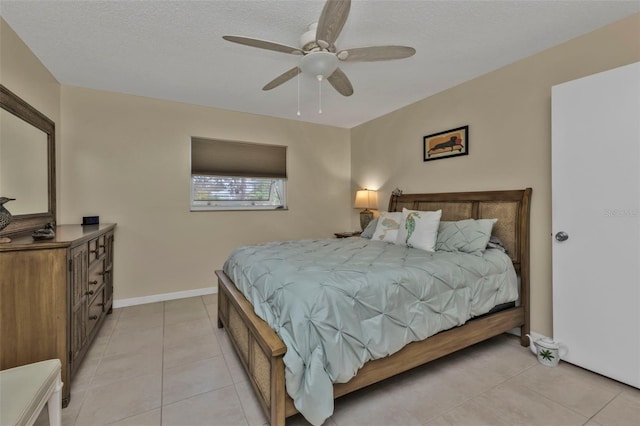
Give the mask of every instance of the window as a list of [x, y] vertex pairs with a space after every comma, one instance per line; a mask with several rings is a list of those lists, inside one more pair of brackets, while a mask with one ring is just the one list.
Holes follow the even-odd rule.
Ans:
[[285, 208], [286, 204], [284, 199], [285, 179], [267, 178], [254, 178], [196, 175], [192, 175], [192, 199], [191, 204], [192, 210], [255, 209], [264, 209]]
[[263, 210], [286, 209], [286, 146], [281, 146], [217, 140], [192, 137], [191, 146], [191, 210]]

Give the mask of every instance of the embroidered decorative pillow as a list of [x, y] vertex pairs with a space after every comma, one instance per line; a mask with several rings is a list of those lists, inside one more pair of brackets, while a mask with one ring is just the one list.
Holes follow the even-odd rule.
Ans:
[[440, 223], [437, 239], [435, 247], [436, 251], [461, 252], [482, 256], [490, 239], [493, 226], [497, 221], [497, 219], [467, 219], [453, 222], [448, 222], [444, 221]]
[[409, 210], [403, 207], [403, 218], [396, 242], [396, 244], [417, 248], [428, 251], [434, 251], [442, 211], [425, 211]]
[[374, 240], [390, 242], [395, 243], [402, 218], [402, 212], [382, 212], [379, 217], [376, 229], [371, 239]]

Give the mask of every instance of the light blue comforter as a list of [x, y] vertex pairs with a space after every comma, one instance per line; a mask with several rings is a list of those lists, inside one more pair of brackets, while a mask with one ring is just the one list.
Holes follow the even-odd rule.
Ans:
[[488, 249], [483, 256], [445, 252], [433, 253], [403, 246], [360, 238], [292, 241], [237, 248], [224, 265], [224, 270], [254, 307], [256, 314], [271, 326], [288, 347], [284, 357], [286, 387], [298, 410], [314, 425], [322, 424], [333, 412], [333, 382], [347, 382], [367, 360], [388, 356], [412, 341], [422, 340], [438, 332], [463, 324], [469, 319], [487, 312], [496, 305], [517, 300], [517, 278], [509, 257], [497, 249]]

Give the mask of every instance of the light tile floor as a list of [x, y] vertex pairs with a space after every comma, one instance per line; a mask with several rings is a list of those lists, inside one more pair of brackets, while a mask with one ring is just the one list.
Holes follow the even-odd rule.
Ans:
[[[64, 426], [85, 426], [106, 424], [135, 426], [240, 425], [261, 426], [267, 423], [224, 330], [217, 329], [217, 307], [215, 295], [204, 296], [117, 309], [107, 319], [72, 383], [70, 405], [62, 411]], [[503, 335], [337, 400], [334, 414], [325, 424], [329, 426], [452, 425], [604, 425], [640, 425], [640, 390], [633, 388], [565, 363], [553, 368], [541, 367], [527, 348], [521, 347], [514, 336]], [[287, 425], [307, 425], [300, 415], [288, 419]], [[36, 425], [48, 425], [45, 409]]]

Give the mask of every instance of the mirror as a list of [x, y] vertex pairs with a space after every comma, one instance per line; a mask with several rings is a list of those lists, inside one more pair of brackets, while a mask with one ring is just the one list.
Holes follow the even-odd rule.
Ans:
[[55, 172], [55, 126], [53, 122], [5, 87], [0, 84], [0, 169], [0, 196], [16, 199], [5, 204], [5, 208], [10, 211], [13, 217], [12, 222], [0, 232], [0, 236], [13, 235], [41, 228], [47, 223], [56, 221]]

